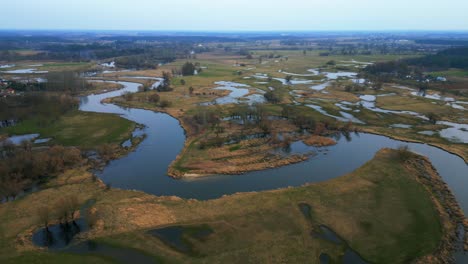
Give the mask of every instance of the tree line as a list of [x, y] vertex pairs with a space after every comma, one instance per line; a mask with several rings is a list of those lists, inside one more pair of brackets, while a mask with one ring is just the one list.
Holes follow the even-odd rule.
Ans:
[[72, 147], [54, 146], [44, 150], [33, 150], [32, 143], [28, 141], [24, 141], [18, 147], [6, 141], [0, 147], [0, 196], [7, 199], [14, 198], [23, 191], [30, 188], [36, 184], [44, 182], [50, 178], [62, 172], [66, 169], [74, 167], [82, 164], [84, 160], [79, 149]]
[[65, 113], [71, 110], [78, 108], [78, 99], [66, 94], [57, 94], [33, 92], [31, 93], [25, 93], [24, 95], [7, 97], [5, 98], [0, 98], [0, 120], [15, 120], [19, 122], [26, 120], [31, 120], [40, 126], [45, 126], [56, 120]]

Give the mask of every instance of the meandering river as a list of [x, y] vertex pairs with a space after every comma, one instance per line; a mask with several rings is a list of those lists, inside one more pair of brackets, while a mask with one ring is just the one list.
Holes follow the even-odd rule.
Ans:
[[[371, 159], [380, 148], [395, 148], [402, 145], [408, 145], [412, 151], [428, 157], [441, 176], [452, 190], [465, 214], [468, 214], [468, 167], [464, 160], [457, 156], [435, 147], [426, 144], [408, 143], [392, 139], [382, 136], [362, 133], [340, 138], [337, 145], [325, 148], [319, 148], [317, 155], [304, 162], [273, 169], [251, 172], [240, 175], [217, 175], [189, 180], [176, 180], [167, 176], [167, 168], [184, 146], [185, 137], [183, 128], [176, 119], [164, 113], [159, 113], [147, 110], [121, 107], [113, 104], [101, 103], [103, 99], [119, 96], [124, 92], [137, 92], [140, 84], [129, 82], [114, 82], [124, 85], [123, 89], [102, 94], [85, 96], [81, 99], [80, 110], [104, 113], [113, 113], [146, 126], [144, 130], [147, 136], [144, 141], [139, 144], [135, 150], [124, 157], [110, 162], [98, 176], [113, 187], [139, 190], [156, 195], [174, 195], [186, 198], [193, 198], [202, 200], [218, 198], [224, 195], [239, 192], [260, 191], [302, 185], [306, 183], [325, 181], [353, 171]], [[292, 145], [291, 151], [296, 152], [310, 151], [315, 149], [297, 142]], [[468, 259], [462, 253], [458, 252], [456, 256], [458, 263], [467, 263]]]

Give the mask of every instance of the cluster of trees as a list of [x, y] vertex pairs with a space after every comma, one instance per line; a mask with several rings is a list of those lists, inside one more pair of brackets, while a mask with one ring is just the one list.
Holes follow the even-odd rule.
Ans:
[[422, 49], [425, 48], [419, 44], [401, 43], [388, 39], [370, 38], [361, 38], [363, 39], [358, 39], [353, 43], [340, 43], [333, 39], [323, 40], [316, 41], [319, 46], [319, 50], [328, 50], [325, 52], [323, 52], [324, 56], [331, 55], [361, 55], [384, 54], [396, 54], [400, 55], [415, 54], [420, 54]]
[[[76, 213], [79, 209], [81, 205], [76, 195], [66, 195], [58, 200], [54, 205], [45, 205], [38, 208], [37, 211], [38, 223], [44, 226], [45, 236], [45, 244], [50, 245], [54, 243], [54, 238], [51, 233], [49, 229], [49, 224], [51, 220], [57, 217], [60, 225], [62, 238], [64, 238], [67, 244], [72, 240], [73, 236], [81, 231], [79, 226], [76, 221]], [[90, 221], [89, 226], [95, 222]], [[87, 216], [90, 215], [88, 209]]]
[[282, 116], [293, 122], [295, 125], [301, 129], [314, 130], [316, 126], [316, 120], [301, 109], [298, 109], [297, 107], [289, 105], [284, 105], [282, 111]]
[[77, 108], [79, 103], [77, 99], [69, 95], [65, 94], [30, 93], [25, 93], [24, 95], [8, 97], [6, 98], [0, 98], [0, 120], [15, 120], [20, 121], [27, 120], [31, 120], [40, 126], [45, 126], [58, 119], [64, 113]]
[[41, 83], [44, 91], [63, 92], [68, 92], [74, 94], [76, 94], [81, 91], [86, 91], [93, 86], [85, 80], [87, 79], [81, 77], [79, 73], [75, 72], [67, 71], [61, 72], [50, 72], [45, 75], [47, 82]]
[[[76, 36], [70, 38], [63, 34], [59, 36], [0, 36], [0, 61], [6, 61], [37, 60], [45, 61], [49, 60], [74, 61], [83, 61], [100, 60], [112, 58], [116, 58], [117, 66], [128, 68], [151, 68], [161, 62], [163, 63], [173, 61], [177, 58], [186, 58], [190, 56], [192, 51], [200, 53], [212, 50], [209, 46], [199, 46], [199, 42], [192, 42], [199, 37], [188, 37], [180, 38], [176, 36], [156, 37], [115, 36], [98, 39], [84, 35], [80, 40], [76, 40]], [[35, 52], [21, 52], [18, 50], [31, 50]]]
[[146, 65], [151, 66], [161, 62], [169, 62], [173, 61], [177, 58], [184, 58], [187, 45], [171, 45], [167, 44], [153, 45], [148, 45], [126, 42], [117, 42], [113, 43], [72, 44], [66, 43], [51, 44], [41, 43], [34, 47], [39, 51], [28, 53], [23, 53], [12, 50], [5, 50], [0, 53], [0, 61], [7, 61], [11, 62], [25, 60], [56, 60], [82, 62], [112, 58], [117, 58], [116, 62], [118, 66], [123, 66], [130, 65], [136, 68], [142, 68]]
[[[212, 147], [219, 147], [228, 142], [238, 141], [243, 137], [234, 135], [224, 136], [219, 136], [226, 131], [221, 121], [219, 108], [198, 107], [190, 119], [186, 120], [194, 129], [195, 133], [197, 133], [201, 130], [208, 129], [215, 135], [210, 137], [209, 136], [199, 141], [198, 147], [201, 149]], [[267, 117], [266, 112], [263, 105], [256, 105], [238, 104], [229, 109], [227, 116], [230, 120], [237, 120], [242, 126], [242, 131], [248, 128], [260, 128], [263, 132], [264, 136], [269, 134], [271, 130], [270, 127], [270, 122]]]
[[[251, 128], [255, 131], [260, 130], [259, 136], [264, 137], [270, 136], [272, 145], [278, 143], [275, 130], [271, 126], [272, 122], [267, 109], [262, 105], [256, 105], [238, 104], [229, 108], [225, 119], [236, 122], [238, 124], [242, 125], [241, 136], [231, 135], [219, 136], [225, 132], [226, 124], [222, 122], [219, 109], [211, 107], [198, 107], [191, 116], [185, 118], [184, 122], [193, 128], [189, 131], [196, 134], [203, 130], [211, 130], [213, 136], [207, 136], [199, 141], [198, 148], [205, 149], [211, 147], [219, 147], [228, 142], [240, 141], [245, 135], [243, 130]], [[288, 105], [283, 105], [282, 116], [277, 118], [284, 118], [290, 121], [302, 131], [306, 130], [313, 134], [320, 135], [326, 134], [330, 131], [341, 131], [345, 136], [354, 129], [351, 122], [344, 124], [336, 122], [329, 122], [317, 121], [309, 112], [294, 106]]]
[[167, 72], [163, 72], [163, 79], [160, 84], [157, 88], [157, 91], [162, 92], [172, 91], [174, 89], [171, 87], [172, 77], [171, 73]]
[[24, 92], [41, 91], [58, 92], [62, 92], [74, 94], [94, 88], [93, 87], [92, 83], [88, 83], [85, 78], [83, 78], [81, 73], [68, 71], [64, 71], [60, 72], [52, 72], [46, 73], [43, 77], [47, 82], [37, 82], [32, 80], [28, 82], [11, 81], [9, 87], [17, 91]]
[[452, 48], [440, 51], [438, 53], [418, 58], [406, 59], [406, 63], [415, 66], [421, 67], [424, 69], [432, 71], [453, 68], [468, 69], [468, 47], [458, 47], [456, 48]]
[[282, 98], [282, 94], [279, 91], [275, 90], [271, 91], [272, 90], [268, 91], [264, 94], [264, 98], [269, 102], [273, 103], [277, 103], [281, 102]]
[[16, 146], [8, 142], [3, 143], [0, 149], [0, 195], [7, 199], [15, 197], [23, 191], [31, 187], [35, 184], [46, 181], [49, 177], [54, 176], [68, 168], [74, 167], [82, 164], [84, 160], [79, 149], [72, 147], [54, 146], [45, 150], [33, 150], [31, 142], [25, 141], [20, 146]]
[[181, 69], [181, 74], [184, 76], [189, 76], [194, 75], [194, 74], [196, 70], [195, 64], [188, 62], [184, 63], [184, 64]]
[[392, 61], [376, 63], [371, 65], [368, 65], [364, 70], [365, 73], [371, 75], [378, 75], [382, 76], [395, 77], [404, 78], [408, 75], [412, 73], [412, 70], [406, 62], [401, 60], [396, 60], [398, 61]]
[[[147, 56], [143, 55], [136, 55], [134, 56], [128, 56], [115, 58], [115, 63], [117, 67], [131, 69], [157, 69], [159, 61], [153, 59]], [[176, 59], [172, 57], [167, 59], [169, 61]]]
[[377, 63], [368, 66], [363, 70], [364, 74], [376, 76], [379, 76], [387, 81], [391, 81], [392, 78], [398, 78], [403, 79], [410, 75], [412, 79], [420, 81], [428, 77], [423, 74], [424, 71], [445, 70], [451, 68], [457, 68], [464, 69], [468, 68], [468, 47], [459, 47], [457, 48], [453, 48], [441, 51], [435, 54], [427, 55], [423, 57]]

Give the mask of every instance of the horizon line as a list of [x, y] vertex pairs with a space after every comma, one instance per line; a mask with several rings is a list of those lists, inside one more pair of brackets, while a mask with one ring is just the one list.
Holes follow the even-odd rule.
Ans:
[[87, 32], [92, 31], [97, 32], [101, 31], [118, 32], [174, 32], [183, 33], [187, 32], [210, 33], [306, 33], [329, 32], [345, 32], [349, 33], [370, 32], [441, 32], [459, 32], [468, 33], [468, 29], [313, 29], [309, 30], [301, 29], [273, 30], [252, 29], [228, 29], [224, 30], [212, 29], [95, 29], [71, 28], [67, 29], [51, 28], [0, 28], [0, 31], [62, 31]]

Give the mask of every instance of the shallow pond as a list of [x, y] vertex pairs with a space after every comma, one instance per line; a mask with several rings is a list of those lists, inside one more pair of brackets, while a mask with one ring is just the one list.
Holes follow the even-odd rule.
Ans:
[[337, 234], [331, 229], [327, 226], [321, 225], [318, 230], [312, 231], [312, 234], [311, 234], [314, 238], [318, 238], [332, 243], [336, 245], [344, 245], [346, 248], [345, 253], [343, 257], [343, 263], [346, 264], [363, 264], [368, 263], [364, 260], [363, 260], [361, 256], [355, 251]]
[[58, 224], [52, 225], [48, 227], [49, 233], [43, 228], [42, 228], [33, 234], [32, 239], [34, 244], [43, 247], [47, 247], [50, 249], [58, 249], [63, 248], [72, 242], [73, 238], [79, 233], [87, 230], [87, 225], [85, 219], [79, 219], [72, 223], [71, 222], [66, 225], [62, 224]]
[[187, 239], [189, 237], [201, 241], [205, 240], [214, 232], [209, 226], [204, 225], [200, 226], [172, 226], [156, 229], [151, 230], [146, 233], [153, 235], [169, 246], [183, 253], [188, 254], [194, 254], [193, 247], [192, 243]]

